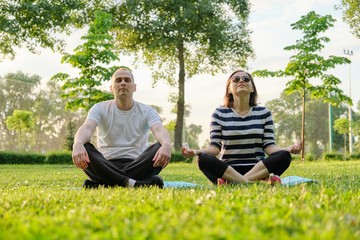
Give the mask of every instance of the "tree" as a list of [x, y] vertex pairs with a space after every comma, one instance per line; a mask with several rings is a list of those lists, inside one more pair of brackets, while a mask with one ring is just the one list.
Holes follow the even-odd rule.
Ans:
[[110, 80], [113, 73], [120, 66], [109, 66], [110, 63], [119, 60], [118, 54], [113, 48], [113, 37], [110, 32], [112, 25], [112, 15], [101, 11], [96, 11], [94, 20], [91, 24], [87, 34], [81, 38], [86, 41], [84, 44], [77, 47], [74, 54], [65, 54], [62, 60], [62, 62], [68, 63], [80, 70], [80, 76], [76, 78], [71, 78], [67, 73], [59, 73], [52, 77], [53, 80], [63, 82], [62, 88], [65, 92], [62, 97], [67, 99], [66, 108], [73, 110], [81, 108], [88, 110], [96, 103], [102, 101], [112, 99], [113, 95], [109, 92], [105, 92], [99, 88], [103, 83]]
[[31, 75], [23, 73], [19, 71], [15, 73], [7, 73], [4, 77], [0, 77], [0, 93], [2, 101], [0, 101], [0, 119], [1, 125], [0, 145], [1, 149], [8, 148], [14, 146], [14, 137], [6, 126], [5, 122], [8, 116], [12, 115], [15, 109], [30, 110], [34, 103], [34, 99], [36, 95], [36, 88], [39, 86], [41, 78], [37, 75]]
[[339, 134], [343, 134], [344, 138], [344, 153], [346, 159], [346, 154], [347, 150], [346, 141], [347, 143], [346, 137], [349, 132], [349, 120], [346, 118], [338, 118], [340, 119], [336, 119], [334, 123], [334, 128]]
[[188, 145], [192, 148], [197, 149], [201, 148], [199, 146], [199, 142], [198, 137], [202, 132], [202, 126], [200, 125], [190, 124], [190, 125], [186, 127], [186, 133]]
[[309, 151], [313, 156], [320, 157], [322, 153], [329, 145], [329, 119], [328, 110], [329, 106], [320, 99], [311, 99], [311, 98], [306, 101], [306, 108], [305, 106], [306, 111], [305, 115], [307, 116], [306, 133], [307, 144]]
[[[279, 98], [274, 99], [267, 102], [266, 106], [271, 109], [275, 124], [275, 138], [276, 142], [283, 146], [290, 145], [294, 142], [294, 139], [301, 139], [301, 129], [297, 126], [301, 126], [302, 104], [302, 100], [298, 93], [287, 94], [283, 91]], [[305, 139], [307, 139], [308, 152], [312, 155], [319, 157], [323, 151], [329, 144], [329, 122], [328, 110], [329, 106], [320, 99], [314, 99], [310, 98], [306, 100], [305, 114], [307, 117], [307, 121], [305, 135]], [[335, 119], [347, 112], [347, 107], [345, 106], [333, 107], [332, 114], [332, 119]], [[332, 138], [334, 149], [337, 149], [343, 146], [343, 138], [336, 131]]]
[[6, 122], [7, 127], [11, 130], [18, 131], [19, 135], [19, 140], [18, 145], [21, 146], [21, 138], [22, 132], [30, 131], [33, 128], [34, 124], [33, 113], [29, 111], [19, 110], [15, 110], [11, 116], [7, 117]]
[[[330, 69], [335, 68], [336, 65], [349, 63], [350, 61], [344, 57], [330, 56], [326, 58], [317, 54], [324, 48], [324, 44], [331, 40], [327, 37], [319, 35], [331, 27], [336, 20], [331, 15], [321, 16], [312, 11], [306, 15], [301, 17], [301, 19], [291, 25], [293, 30], [302, 30], [304, 35], [303, 39], [297, 40], [296, 44], [285, 47], [285, 50], [298, 52], [291, 57], [289, 62], [284, 70], [273, 71], [265, 70], [254, 71], [254, 75], [265, 77], [269, 76], [274, 77], [290, 77], [294, 78], [287, 83], [285, 91], [289, 94], [295, 92], [301, 93], [302, 101], [302, 141], [304, 148], [302, 152], [302, 161], [304, 161], [305, 137], [305, 102], [307, 93], [314, 98], [319, 98], [334, 105], [338, 105], [343, 102], [352, 103], [351, 99], [345, 95], [338, 85], [342, 82], [333, 75], [326, 73]], [[320, 79], [322, 83], [318, 85], [312, 84], [310, 80]]]
[[71, 151], [73, 150], [74, 138], [76, 131], [76, 125], [72, 118], [70, 116], [69, 119], [67, 123], [67, 129], [66, 136], [65, 149]]
[[352, 29], [352, 33], [358, 38], [360, 38], [360, 0], [342, 0], [340, 6], [336, 6], [337, 9], [343, 10], [343, 18], [344, 22], [348, 23], [351, 29]]
[[[35, 124], [33, 133], [34, 149], [32, 150], [39, 152], [64, 150], [63, 149], [66, 145], [67, 138], [75, 134], [70, 132], [67, 125], [71, 124], [71, 127], [75, 128], [83, 122], [84, 112], [79, 111], [73, 112], [65, 110], [66, 100], [61, 98], [63, 92], [55, 81], [48, 81], [45, 89], [40, 91], [37, 95], [31, 108], [31, 110], [34, 114]], [[76, 131], [73, 128], [72, 131]]]
[[249, 14], [249, 5], [247, 0], [226, 0], [214, 1], [210, 0], [194, 1], [152, 0], [147, 1], [133, 0], [124, 0], [111, 10], [116, 22], [115, 29], [117, 36], [117, 46], [125, 53], [135, 54], [136, 59], [142, 59], [152, 69], [154, 84], [160, 80], [165, 80], [169, 85], [177, 87], [178, 94], [177, 99], [177, 111], [174, 146], [177, 151], [181, 148], [185, 107], [185, 79], [190, 79], [194, 74], [209, 73], [213, 74], [224, 71], [225, 67], [244, 66], [249, 58], [253, 56], [253, 50], [251, 46], [250, 31], [246, 28]]
[[[71, 26], [79, 27], [87, 21], [86, 6], [87, 1], [81, 0], [43, 0], [39, 1], [7, 0], [2, 0], [0, 3], [0, 60], [6, 57], [14, 58], [15, 54], [15, 47], [20, 47], [24, 46], [32, 52], [36, 52], [36, 47], [48, 47], [54, 50], [60, 50], [64, 43], [60, 40], [56, 39], [55, 34], [63, 32], [69, 32]], [[91, 1], [95, 6], [97, 1]]]
[[[152, 107], [156, 110], [160, 117], [162, 123], [163, 121], [164, 123], [165, 118], [161, 117], [162, 112], [162, 108], [160, 106], [154, 105], [149, 105]], [[157, 142], [156, 141], [156, 140], [152, 132], [150, 130], [149, 135], [148, 141], [151, 143]]]
[[360, 101], [358, 101], [357, 104], [357, 112], [353, 112], [352, 116], [353, 116], [352, 122], [353, 132], [354, 138], [358, 140], [354, 143], [355, 152], [360, 153], [360, 140], [359, 142], [360, 134]]
[[301, 123], [301, 118], [298, 117], [301, 116], [301, 97], [297, 94], [287, 94], [284, 92], [282, 92], [279, 98], [274, 99], [267, 102], [265, 106], [272, 110], [271, 111], [274, 119], [275, 127], [275, 139], [278, 144], [282, 146], [291, 145], [295, 139], [300, 139], [301, 135], [301, 131], [299, 127], [298, 127]]

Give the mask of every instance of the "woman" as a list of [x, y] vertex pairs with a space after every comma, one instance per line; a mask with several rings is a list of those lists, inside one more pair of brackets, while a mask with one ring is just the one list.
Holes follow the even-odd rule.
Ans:
[[190, 157], [198, 156], [198, 162], [199, 168], [211, 182], [220, 184], [228, 182], [237, 183], [267, 179], [274, 174], [276, 176], [269, 179], [273, 181], [282, 181], [276, 175], [280, 176], [290, 165], [291, 159], [291, 153], [298, 154], [301, 150], [303, 146], [299, 143], [295, 144], [286, 148], [281, 148], [276, 146], [274, 138], [274, 126], [271, 113], [267, 108], [263, 107], [257, 106], [257, 91], [252, 76], [248, 73], [242, 70], [237, 70], [231, 74], [226, 84], [226, 88], [224, 100], [224, 105], [216, 109], [212, 116], [210, 134], [210, 143], [209, 147], [199, 150], [195, 150], [183, 147], [182, 152], [183, 156]]

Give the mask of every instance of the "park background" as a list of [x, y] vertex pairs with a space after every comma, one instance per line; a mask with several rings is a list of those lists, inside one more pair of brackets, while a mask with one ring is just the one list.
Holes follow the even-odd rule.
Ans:
[[[197, 188], [133, 189], [117, 187], [113, 188], [85, 189], [80, 188], [86, 176], [71, 163], [70, 153], [55, 155], [45, 154], [20, 154], [16, 152], [1, 152], [0, 167], [0, 239], [10, 240], [15, 239], [270, 239], [360, 239], [360, 206], [359, 157], [345, 161], [313, 159], [319, 161], [293, 161], [290, 167], [282, 177], [296, 175], [317, 180], [312, 184], [300, 184], [295, 186], [271, 185], [265, 182], [224, 186], [210, 185], [195, 163], [174, 162], [162, 171], [161, 175], [165, 181], [184, 181], [198, 184]], [[351, 69], [353, 88], [352, 96], [354, 104], [353, 110], [358, 114], [359, 88], [359, 40], [352, 35], [348, 26], [341, 19], [342, 12], [333, 8], [342, 1], [249, 1], [252, 5], [249, 21], [256, 58], [248, 63], [249, 71], [267, 68], [271, 70], [283, 69], [292, 54], [282, 49], [300, 38], [299, 33], [291, 30], [290, 24], [297, 21], [304, 15], [313, 10], [322, 15], [331, 13], [337, 20], [335, 26], [325, 33], [332, 39], [321, 54], [343, 56], [343, 49], [353, 50]], [[12, 143], [10, 137], [1, 135], [0, 150], [12, 150], [45, 152], [49, 149], [63, 149], [67, 129], [63, 121], [59, 127], [56, 117], [67, 120], [77, 118], [76, 125], [82, 122], [85, 112], [73, 113], [63, 109], [65, 100], [59, 98], [57, 89], [48, 85], [50, 77], [59, 72], [65, 72], [77, 75], [76, 71], [65, 64], [60, 64], [61, 55], [42, 48], [39, 56], [22, 49], [17, 49], [15, 59], [0, 61], [0, 78], [10, 80], [0, 90], [12, 90], [14, 94], [0, 99], [0, 105], [20, 103], [43, 112], [40, 133], [52, 136], [43, 136], [41, 144], [33, 144], [34, 139], [22, 139], [22, 148]], [[214, 76], [200, 75], [186, 80], [186, 103], [191, 103], [191, 111], [186, 123], [193, 123], [202, 126], [201, 143], [208, 137], [209, 118], [215, 107], [221, 104], [225, 81], [229, 73]], [[165, 124], [175, 116], [169, 112], [172, 107], [168, 100], [168, 94], [175, 90], [160, 82], [155, 88], [151, 87], [151, 71], [141, 64], [134, 72], [138, 85], [137, 100], [161, 107]], [[282, 95], [287, 79], [255, 78], [262, 104], [273, 104], [279, 97], [293, 104], [295, 97], [290, 95], [287, 99]], [[320, 101], [309, 103], [310, 110], [308, 127], [327, 128], [327, 107]], [[349, 66], [339, 66], [332, 72], [342, 80], [341, 89], [348, 94]], [[80, 37], [87, 32], [83, 29], [72, 33], [67, 39], [66, 51], [72, 54], [73, 48], [81, 44]], [[35, 74], [41, 76], [42, 84], [36, 90], [26, 83]], [[120, 56], [121, 64], [132, 66], [131, 57]], [[28, 75], [12, 75], [21, 79], [4, 77], [19, 70]], [[339, 117], [346, 117], [347, 106], [342, 106]], [[54, 102], [59, 106], [49, 114], [47, 107], [53, 107]], [[35, 94], [42, 101], [32, 101]], [[317, 133], [315, 128], [307, 132], [311, 134]], [[54, 132], [53, 124], [61, 131]], [[2, 118], [6, 113], [1, 109]], [[47, 149], [36, 148], [42, 145]], [[336, 150], [341, 151], [339, 143]], [[298, 121], [295, 126], [301, 128]]]
[[[251, 72], [260, 69], [278, 70], [284, 69], [292, 53], [288, 51], [284, 51], [284, 47], [294, 44], [296, 40], [301, 38], [301, 32], [291, 29], [290, 25], [312, 10], [321, 15], [331, 14], [337, 21], [324, 35], [329, 37], [331, 41], [326, 45], [321, 55], [327, 57], [332, 55], [349, 57], [352, 61], [351, 65], [340, 65], [330, 72], [341, 80], [340, 88], [349, 96], [350, 92], [350, 78], [351, 80], [351, 97], [353, 101], [353, 111], [358, 111], [357, 104], [360, 98], [360, 67], [360, 48], [359, 39], [353, 35], [347, 23], [342, 21], [343, 11], [334, 7], [340, 5], [342, 1], [313, 0], [303, 1], [299, 0], [289, 1], [272, 0], [268, 1], [252, 0], [250, 9], [249, 28], [252, 32], [251, 39], [255, 54], [255, 58], [249, 60], [247, 70]], [[186, 119], [186, 124], [194, 124], [201, 127], [202, 132], [198, 136], [199, 147], [205, 145], [209, 137], [209, 127], [210, 117], [215, 108], [222, 104], [226, 79], [231, 72], [225, 72], [214, 76], [207, 74], [195, 75], [191, 79], [186, 78], [185, 93], [185, 103], [191, 106], [190, 114]], [[0, 76], [17, 71], [21, 71], [26, 74], [40, 75], [43, 89], [53, 75], [60, 72], [64, 72], [76, 76], [78, 72], [68, 64], [61, 63], [62, 54], [46, 49], [38, 49], [40, 54], [34, 54], [23, 48], [18, 48], [14, 60], [6, 59], [0, 62]], [[134, 95], [136, 100], [148, 104], [158, 106], [162, 109], [161, 115], [165, 123], [175, 119], [177, 115], [171, 113], [174, 104], [169, 102], [169, 93], [176, 93], [176, 89], [160, 81], [154, 87], [152, 83], [151, 72], [145, 65], [137, 62], [137, 68], [133, 63], [134, 59], [130, 56], [120, 56], [120, 65], [125, 65], [133, 68], [134, 74], [137, 84], [137, 91]], [[280, 97], [289, 78], [254, 78], [259, 94], [260, 105], [264, 105], [268, 102]], [[70, 36], [60, 36], [65, 39], [67, 44], [65, 52], [72, 53], [75, 47], [83, 43], [80, 37], [86, 33], [87, 28], [73, 32]], [[353, 52], [352, 56], [344, 55], [344, 50]], [[110, 86], [105, 84], [102, 88], [107, 91]]]

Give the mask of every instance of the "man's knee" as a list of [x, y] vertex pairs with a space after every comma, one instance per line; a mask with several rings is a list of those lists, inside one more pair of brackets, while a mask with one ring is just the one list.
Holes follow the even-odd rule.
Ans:
[[94, 149], [95, 149], [94, 145], [89, 142], [88, 142], [84, 144], [85, 149], [88, 151]]
[[158, 150], [161, 146], [162, 145], [158, 142], [156, 142], [149, 146], [149, 149], [152, 148], [156, 150]]

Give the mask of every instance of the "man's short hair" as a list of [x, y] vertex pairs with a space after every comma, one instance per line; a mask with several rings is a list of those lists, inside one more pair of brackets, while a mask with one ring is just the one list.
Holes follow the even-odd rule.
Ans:
[[120, 66], [113, 74], [111, 78], [112, 82], [114, 80], [114, 76], [116, 72], [124, 70], [128, 71], [131, 75], [134, 83], [135, 81], [135, 79], [131, 69], [128, 67], [124, 66]]

